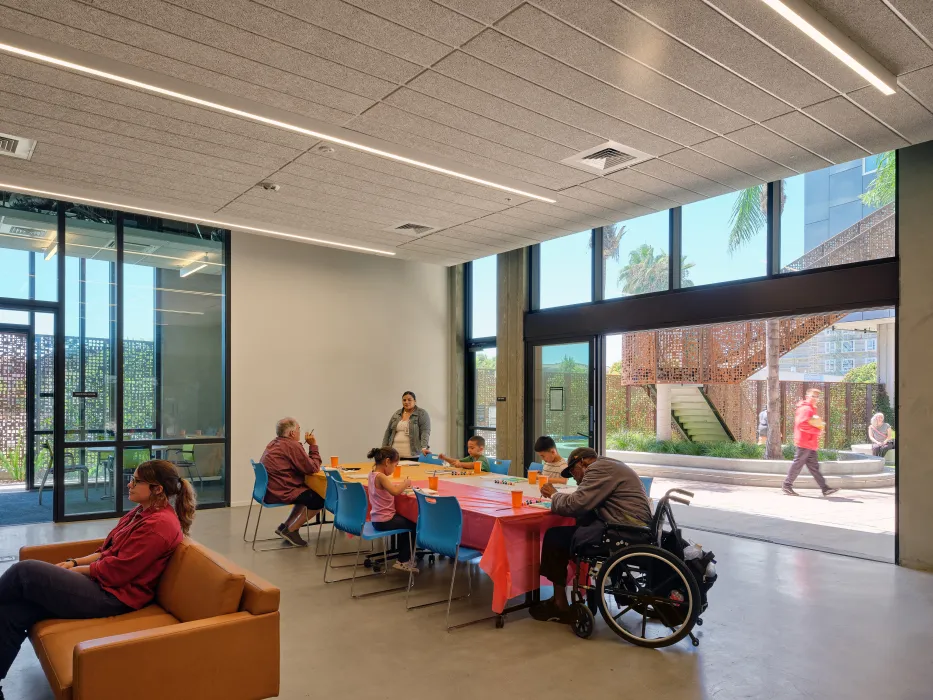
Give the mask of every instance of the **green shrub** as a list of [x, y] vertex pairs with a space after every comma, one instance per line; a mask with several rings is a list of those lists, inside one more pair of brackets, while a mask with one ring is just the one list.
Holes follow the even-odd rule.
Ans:
[[[639, 432], [620, 431], [607, 436], [607, 448], [614, 450], [715, 457], [733, 459], [764, 459], [764, 446], [745, 442], [700, 442], [664, 440], [658, 440], [652, 435]], [[830, 449], [819, 449], [818, 454], [819, 461], [829, 461], [837, 459], [837, 451]], [[784, 445], [782, 449], [783, 459], [792, 460], [796, 449], [791, 445]]]
[[26, 467], [26, 462], [25, 447], [23, 443], [23, 436], [19, 435], [16, 444], [7, 452], [0, 451], [0, 470], [6, 471], [11, 477], [13, 481], [22, 481], [25, 479]]

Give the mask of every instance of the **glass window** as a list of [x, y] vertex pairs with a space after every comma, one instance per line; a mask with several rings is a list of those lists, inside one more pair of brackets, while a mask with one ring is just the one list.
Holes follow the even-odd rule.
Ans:
[[876, 351], [877, 347], [877, 339], [870, 339], [866, 341], [866, 350], [871, 351]]
[[842, 352], [854, 352], [854, 348], [855, 344], [853, 340], [846, 340], [841, 342], [841, 348]]
[[738, 192], [728, 194], [689, 204], [682, 208], [682, 262], [681, 287], [687, 287], [764, 276], [767, 268], [766, 257], [767, 238], [766, 229], [766, 187], [761, 185]]
[[[198, 492], [199, 502], [223, 501], [223, 444], [199, 445], [195, 444], [225, 435], [224, 336], [224, 230], [202, 229], [193, 224], [142, 219], [124, 222], [124, 436], [125, 440], [191, 439], [191, 443], [156, 446], [152, 449], [178, 464], [183, 476], [190, 479]], [[205, 466], [206, 461], [222, 465]]]
[[496, 414], [497, 410], [496, 397], [496, 348], [486, 348], [472, 353], [474, 374], [473, 395], [474, 414], [469, 418], [468, 436], [474, 434], [482, 434], [486, 442], [486, 454], [495, 457], [496, 435]]
[[592, 301], [592, 230], [588, 230], [541, 243], [539, 249], [539, 308], [543, 309]]
[[471, 262], [471, 338], [479, 338], [494, 337], [497, 332], [497, 256], [493, 255]]
[[830, 373], [835, 371], [836, 367], [836, 363], [835, 359], [828, 359], [824, 361], [824, 371]]
[[603, 228], [604, 299], [609, 299], [660, 291], [668, 289], [669, 249], [669, 225], [670, 215], [667, 210]]
[[853, 359], [843, 359], [841, 362], [841, 369], [843, 372], [847, 372], [853, 368], [855, 363]]
[[894, 256], [895, 154], [891, 151], [789, 178], [784, 181], [784, 199], [781, 217], [781, 265], [784, 272], [792, 272]]
[[56, 205], [55, 201], [9, 192], [0, 192], [0, 297], [53, 301], [57, 300], [57, 264], [54, 256], [57, 251], [57, 224]]

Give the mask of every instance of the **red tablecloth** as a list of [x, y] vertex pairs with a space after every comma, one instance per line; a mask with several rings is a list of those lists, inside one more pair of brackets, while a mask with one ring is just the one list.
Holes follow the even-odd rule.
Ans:
[[[540, 588], [539, 564], [542, 534], [551, 527], [574, 524], [574, 519], [551, 514], [548, 510], [532, 507], [512, 508], [510, 492], [474, 486], [462, 482], [441, 479], [438, 485], [439, 496], [456, 496], [463, 512], [462, 545], [484, 551], [480, 565], [493, 581], [493, 612], [501, 613], [509, 599]], [[417, 502], [414, 496], [403, 495], [396, 499], [397, 512], [413, 521], [417, 521]], [[427, 481], [415, 481], [414, 485], [427, 487]]]

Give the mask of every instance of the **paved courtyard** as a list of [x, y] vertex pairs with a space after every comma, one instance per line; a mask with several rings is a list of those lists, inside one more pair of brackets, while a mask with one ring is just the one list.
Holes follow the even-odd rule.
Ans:
[[656, 478], [652, 485], [652, 497], [659, 498], [670, 488], [682, 488], [695, 493], [691, 507], [674, 507], [678, 524], [704, 530], [747, 536], [762, 540], [887, 561], [894, 560], [895, 504], [894, 488], [867, 490], [842, 490], [830, 498], [823, 498], [816, 489], [801, 490], [799, 498], [784, 496], [779, 489]]

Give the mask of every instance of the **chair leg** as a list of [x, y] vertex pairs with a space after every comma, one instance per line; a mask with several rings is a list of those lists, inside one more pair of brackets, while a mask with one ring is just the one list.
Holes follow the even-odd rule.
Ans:
[[89, 475], [88, 471], [83, 471], [82, 474], [85, 499], [87, 503], [89, 500], [88, 487]]
[[350, 591], [351, 599], [353, 596], [353, 589], [355, 582], [356, 574], [358, 566], [359, 560], [359, 555], [362, 543], [362, 538], [359, 538], [358, 547], [357, 551], [353, 570], [353, 574], [351, 580], [351, 586]]
[[254, 533], [252, 541], [252, 549], [255, 553], [256, 549], [256, 542], [258, 534], [259, 524], [261, 520], [261, 516], [263, 509], [260, 504], [260, 506], [254, 530]]
[[321, 518], [319, 525], [319, 531], [315, 547], [315, 556], [321, 556], [319, 552], [320, 548], [320, 543], [322, 535], [323, 525], [323, 518]]
[[249, 505], [248, 513], [246, 521], [244, 528], [243, 539], [244, 542], [249, 542], [249, 539], [247, 537], [248, 526], [251, 515], [251, 510], [253, 501], [251, 497]]
[[337, 529], [334, 527], [331, 533], [330, 545], [325, 563], [324, 578], [325, 584], [332, 582], [327, 580], [327, 571], [330, 566], [330, 563], [332, 559]]
[[39, 505], [42, 505], [42, 492], [45, 486], [51, 468], [47, 468], [43, 476], [39, 489], [39, 499], [38, 501]]
[[459, 557], [457, 556], [459, 552], [459, 545], [457, 549], [457, 554], [454, 559], [454, 563], [448, 600], [447, 611], [445, 621], [445, 627], [448, 632], [450, 629], [449, 618], [452, 601]]

